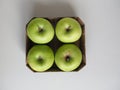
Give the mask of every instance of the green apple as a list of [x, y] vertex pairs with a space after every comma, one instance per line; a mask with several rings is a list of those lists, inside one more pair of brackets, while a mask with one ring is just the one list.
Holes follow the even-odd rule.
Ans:
[[53, 38], [54, 36], [54, 29], [52, 25], [47, 19], [41, 18], [35, 18], [31, 20], [29, 24], [28, 22], [27, 29], [27, 34], [28, 36], [34, 43], [43, 44], [50, 42]]
[[76, 45], [72, 44], [64, 44], [64, 45], [60, 47], [57, 51], [55, 55], [55, 62], [58, 68], [64, 71], [72, 71], [76, 69], [76, 67], [77, 69], [80, 64], [81, 64], [82, 58], [82, 52], [81, 51]]
[[63, 18], [59, 21], [58, 22], [55, 29], [57, 38], [62, 42], [67, 43], [71, 43], [76, 41], [81, 37], [82, 31], [81, 27], [78, 21], [73, 18]]
[[32, 47], [29, 51], [27, 55], [27, 63], [31, 68], [32, 69], [35, 71], [40, 72], [46, 71], [47, 70], [53, 65], [54, 61], [54, 54], [52, 50], [49, 46], [45, 45], [36, 45]]

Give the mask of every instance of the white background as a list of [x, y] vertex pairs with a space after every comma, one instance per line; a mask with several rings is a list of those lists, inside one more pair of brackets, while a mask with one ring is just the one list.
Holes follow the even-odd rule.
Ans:
[[[120, 90], [120, 0], [0, 0], [0, 90]], [[25, 26], [28, 21], [35, 16], [42, 17], [48, 17], [71, 16], [79, 16], [84, 22], [86, 26], [86, 43], [87, 65], [83, 69], [78, 72], [70, 73], [72, 72], [66, 73], [60, 72], [38, 73], [34, 73], [26, 67], [25, 62]]]

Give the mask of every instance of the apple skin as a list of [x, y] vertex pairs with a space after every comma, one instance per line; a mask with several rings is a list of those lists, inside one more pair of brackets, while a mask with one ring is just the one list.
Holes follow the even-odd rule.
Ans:
[[81, 27], [78, 21], [72, 18], [66, 18], [68, 17], [60, 19], [60, 21], [58, 21], [58, 22], [55, 29], [57, 38], [62, 42], [67, 43], [71, 43], [76, 41], [81, 37], [82, 31]]
[[30, 67], [32, 69], [35, 71], [40, 72], [46, 71], [47, 70], [53, 65], [54, 61], [54, 54], [52, 50], [49, 46], [45, 45], [36, 45], [32, 47], [29, 51], [27, 55], [27, 63]]
[[65, 44], [61, 46], [57, 51], [55, 55], [55, 62], [58, 68], [62, 70], [62, 71], [66, 71], [67, 72], [75, 70], [77, 68], [79, 68], [77, 67], [81, 64], [82, 58], [82, 53], [80, 49], [75, 45], [73, 44]]
[[53, 39], [54, 35], [54, 29], [52, 25], [47, 19], [41, 18], [35, 18], [33, 19], [28, 23], [27, 28], [27, 36], [35, 43], [41, 44], [45, 44], [49, 42]]

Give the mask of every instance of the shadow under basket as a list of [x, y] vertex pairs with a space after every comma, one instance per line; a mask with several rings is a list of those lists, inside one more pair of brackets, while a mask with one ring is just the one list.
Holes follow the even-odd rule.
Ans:
[[[77, 68], [74, 70], [70, 72], [76, 72], [83, 68], [86, 64], [86, 54], [85, 50], [86, 52], [85, 47], [85, 26], [82, 20], [78, 17], [71, 17], [69, 18], [73, 18], [78, 21], [82, 29], [82, 33], [81, 38], [77, 41], [71, 44], [75, 44], [78, 48], [79, 46], [80, 51], [81, 49], [82, 55], [82, 61], [78, 68]], [[34, 72], [37, 72], [35, 71], [28, 65], [27, 60], [27, 55], [30, 49], [35, 45], [40, 45], [33, 42], [28, 38], [27, 33], [26, 35], [26, 66]], [[54, 52], [54, 55], [56, 51], [61, 45], [66, 44], [61, 42], [56, 38], [56, 35], [55, 35], [52, 41], [46, 44], [47, 45], [51, 47]], [[43, 18], [44, 18], [50, 21], [54, 28], [55, 31], [55, 27], [57, 23], [60, 19], [65, 18], [65, 17], [50, 18], [42, 17]], [[55, 63], [54, 63], [52, 67], [46, 71], [43, 72], [64, 72], [58, 68]], [[32, 20], [33, 19], [37, 17], [35, 17], [31, 19], [28, 23]], [[27, 27], [28, 24], [25, 26]]]

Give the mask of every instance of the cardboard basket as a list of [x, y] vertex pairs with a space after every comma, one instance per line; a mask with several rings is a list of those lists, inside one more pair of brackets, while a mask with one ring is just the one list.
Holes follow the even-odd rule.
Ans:
[[[83, 68], [86, 64], [86, 54], [85, 50], [86, 52], [85, 47], [85, 26], [82, 20], [78, 17], [71, 17], [69, 18], [73, 18], [77, 20], [81, 26], [82, 30], [82, 34], [81, 38], [77, 41], [71, 44], [74, 44], [78, 46], [82, 53], [82, 61], [78, 68], [72, 71], [73, 72], [78, 71]], [[47, 45], [51, 47], [54, 52], [54, 55], [56, 51], [61, 45], [66, 44], [61, 42], [57, 39], [56, 34], [53, 39], [53, 40], [46, 44]], [[37, 72], [33, 70], [30, 68], [30, 67], [27, 62], [27, 55], [30, 49], [35, 45], [40, 45], [33, 42], [28, 38], [27, 33], [26, 36], [26, 66], [32, 70], [34, 72]], [[42, 17], [50, 21], [54, 28], [55, 31], [55, 27], [57, 23], [60, 19], [65, 18], [65, 17], [50, 18], [48, 18]], [[46, 71], [44, 72], [64, 72], [58, 68], [55, 63], [54, 63], [52, 67]], [[33, 19], [37, 17], [35, 17], [31, 19], [28, 23], [32, 20]], [[25, 26], [27, 27], [28, 24]]]

